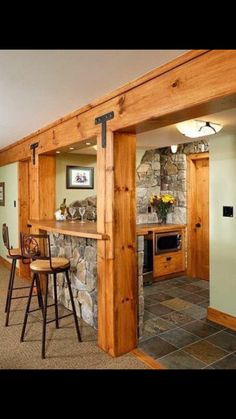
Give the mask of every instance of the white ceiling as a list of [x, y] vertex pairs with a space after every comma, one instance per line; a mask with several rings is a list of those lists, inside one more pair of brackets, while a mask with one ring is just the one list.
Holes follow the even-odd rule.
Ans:
[[[158, 148], [172, 145], [173, 144], [178, 144], [190, 142], [195, 140], [191, 138], [188, 138], [180, 133], [177, 129], [175, 125], [170, 125], [159, 129], [143, 133], [137, 135], [137, 147], [143, 149], [154, 148]], [[209, 115], [204, 116], [195, 118], [199, 120], [208, 121], [214, 123], [222, 124], [223, 126], [222, 130], [216, 135], [217, 137], [222, 136], [222, 137], [229, 134], [236, 134], [236, 109], [235, 108], [228, 110]], [[215, 139], [215, 135], [207, 137], [213, 139]], [[203, 137], [198, 139], [203, 139]]]
[[81, 107], [160, 65], [171, 60], [188, 50], [0, 50], [0, 148], [21, 139], [21, 138], [76, 109]]

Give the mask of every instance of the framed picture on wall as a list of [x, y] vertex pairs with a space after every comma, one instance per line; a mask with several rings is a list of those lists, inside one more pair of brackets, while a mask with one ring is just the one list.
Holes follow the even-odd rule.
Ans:
[[0, 182], [0, 206], [5, 206], [5, 184], [4, 182]]
[[94, 169], [93, 167], [71, 166], [66, 166], [66, 185], [67, 189], [93, 189], [94, 187]]

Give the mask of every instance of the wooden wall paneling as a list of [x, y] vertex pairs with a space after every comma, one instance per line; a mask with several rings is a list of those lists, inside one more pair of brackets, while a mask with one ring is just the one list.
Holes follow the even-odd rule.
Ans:
[[[18, 164], [18, 206], [19, 210], [18, 217], [19, 232], [28, 233], [29, 229], [27, 226], [29, 218], [29, 164], [29, 160], [24, 161], [20, 161]], [[29, 265], [24, 264], [19, 260], [19, 273], [20, 277], [30, 279], [30, 272]]]
[[0, 166], [31, 156], [30, 145], [33, 141], [39, 141], [37, 153], [42, 154], [95, 136], [100, 133], [99, 127], [94, 124], [95, 117], [114, 110], [114, 119], [108, 121], [108, 128], [114, 131], [122, 130], [136, 132], [140, 132], [175, 123], [179, 121], [196, 117], [209, 113], [213, 113], [234, 107], [236, 103], [236, 50], [211, 50], [203, 53], [202, 51], [193, 58], [186, 56], [181, 65], [176, 65], [176, 60], [168, 64], [168, 70], [163, 69], [152, 78], [141, 77], [140, 84], [129, 84], [120, 95], [109, 95], [110, 99], [85, 107], [82, 112], [73, 113], [71, 117], [63, 118], [41, 131], [28, 137], [23, 142], [19, 142], [13, 147], [3, 149], [0, 154]]
[[98, 230], [104, 229], [103, 233], [109, 236], [109, 240], [98, 242], [98, 345], [113, 356], [117, 356], [130, 351], [137, 346], [137, 286], [136, 263], [136, 230], [135, 181], [136, 144], [136, 136], [129, 134], [121, 134], [108, 132], [106, 149], [102, 149], [100, 136], [98, 140], [97, 172], [98, 176]]

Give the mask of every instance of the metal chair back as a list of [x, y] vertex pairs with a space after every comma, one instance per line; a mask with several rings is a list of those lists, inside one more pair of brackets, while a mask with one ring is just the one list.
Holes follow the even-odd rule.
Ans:
[[52, 266], [51, 248], [50, 241], [50, 236], [47, 234], [29, 234], [21, 233], [20, 235], [21, 249], [23, 260], [48, 260], [50, 265], [51, 270], [55, 270]]
[[2, 236], [3, 242], [8, 251], [10, 250], [9, 233], [7, 225], [4, 223], [2, 226]]

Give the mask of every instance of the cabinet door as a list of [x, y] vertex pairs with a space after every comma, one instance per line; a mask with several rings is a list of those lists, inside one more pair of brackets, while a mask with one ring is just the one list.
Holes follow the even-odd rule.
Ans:
[[154, 278], [179, 272], [184, 271], [185, 264], [184, 263], [184, 254], [183, 250], [178, 252], [171, 252], [160, 255], [155, 255], [154, 258]]

